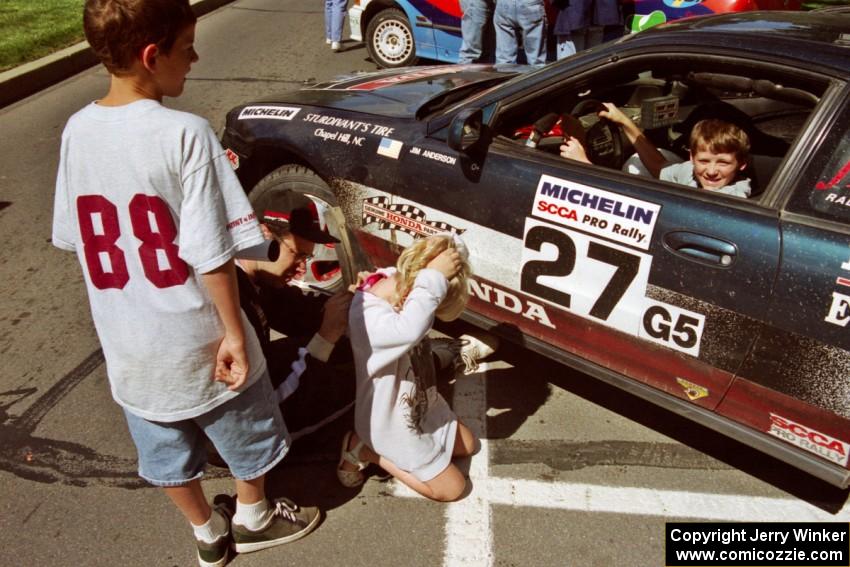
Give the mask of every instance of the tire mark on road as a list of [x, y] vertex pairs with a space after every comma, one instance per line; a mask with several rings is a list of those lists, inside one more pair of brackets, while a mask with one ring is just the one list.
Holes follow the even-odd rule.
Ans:
[[668, 443], [625, 441], [614, 440], [586, 442], [573, 442], [557, 440], [525, 440], [504, 439], [490, 441], [491, 465], [544, 464], [559, 471], [569, 471], [598, 466], [636, 466], [659, 467], [669, 469], [712, 470], [728, 470], [732, 467], [698, 451], [680, 444]]
[[[3, 442], [0, 446], [0, 469], [26, 480], [50, 484], [57, 483], [81, 487], [92, 485], [110, 486], [131, 489], [144, 488], [150, 486], [138, 477], [136, 469], [136, 459], [100, 454], [95, 450], [82, 444], [34, 436], [33, 433], [45, 416], [85, 379], [104, 363], [102, 351], [97, 349], [43, 394], [19, 417], [9, 416], [7, 409], [38, 391], [31, 388], [0, 393], [0, 397], [13, 398], [12, 402], [0, 406], [0, 438]], [[227, 471], [207, 471], [206, 478], [215, 478], [227, 476]]]

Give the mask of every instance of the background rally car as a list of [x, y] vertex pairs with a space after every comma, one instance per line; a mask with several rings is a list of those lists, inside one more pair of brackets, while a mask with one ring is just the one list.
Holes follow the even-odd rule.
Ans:
[[[461, 11], [460, 0], [355, 0], [349, 10], [349, 23], [351, 38], [357, 41], [364, 41], [371, 58], [378, 66], [388, 68], [412, 65], [420, 58], [453, 63], [457, 62], [461, 43]], [[622, 2], [626, 32], [637, 32], [665, 22], [698, 15], [766, 9], [792, 10], [801, 8], [799, 0], [627, 0]], [[555, 18], [551, 0], [546, 0], [550, 22]], [[490, 25], [489, 40], [493, 41], [493, 31]], [[550, 50], [554, 60], [554, 45]]]
[[[358, 262], [387, 265], [415, 238], [446, 230], [464, 234], [476, 274], [466, 319], [524, 343], [531, 348], [750, 445], [836, 485], [848, 486], [850, 446], [850, 98], [850, 17], [846, 14], [758, 12], [697, 18], [657, 28], [531, 72], [480, 65], [419, 68], [360, 75], [239, 106], [228, 114], [223, 142], [252, 200], [270, 191], [299, 191], [311, 196], [344, 242], [310, 267], [306, 276], [310, 284], [331, 288], [341, 284], [334, 252], [345, 269]], [[658, 146], [687, 158], [688, 132], [698, 118], [716, 116], [738, 123], [752, 138], [751, 198], [741, 199], [688, 188], [622, 171], [633, 151], [620, 129], [595, 117], [601, 101], [613, 101], [641, 125]], [[560, 136], [547, 136], [552, 113], [584, 140], [592, 166], [559, 157]]]

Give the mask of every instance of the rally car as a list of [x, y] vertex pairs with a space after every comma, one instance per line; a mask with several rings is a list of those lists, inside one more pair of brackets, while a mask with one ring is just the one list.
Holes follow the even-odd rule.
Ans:
[[[460, 234], [469, 245], [474, 273], [466, 319], [760, 450], [838, 486], [848, 487], [850, 438], [850, 16], [846, 13], [757, 12], [699, 18], [667, 24], [539, 69], [482, 65], [425, 67], [357, 75], [237, 106], [228, 114], [223, 142], [251, 199], [276, 191], [298, 191], [311, 196], [341, 242], [311, 264], [304, 287], [332, 289], [341, 284], [340, 265], [348, 274], [365, 265], [386, 266], [416, 238], [447, 231]], [[619, 128], [596, 115], [602, 101], [618, 104], [661, 149], [687, 160], [688, 133], [698, 118], [717, 117], [737, 123], [753, 142], [747, 171], [754, 193], [747, 199], [698, 190], [627, 172], [635, 152]], [[592, 165], [561, 158], [558, 149], [564, 138], [550, 123], [553, 114], [583, 140]]]
[[[380, 67], [389, 68], [412, 65], [420, 58], [452, 63], [457, 62], [462, 39], [461, 26], [462, 9], [459, 0], [355, 0], [348, 12], [351, 39], [365, 43], [371, 59]], [[624, 24], [623, 32], [630, 33], [641, 31], [665, 22], [698, 15], [766, 9], [791, 10], [800, 8], [801, 0], [626, 0], [621, 2]], [[546, 0], [547, 11], [550, 22], [554, 21], [555, 11], [551, 0]], [[491, 24], [486, 37], [490, 42], [494, 41], [494, 32]], [[554, 59], [554, 43], [550, 41], [550, 59]], [[487, 51], [493, 53], [492, 45]]]

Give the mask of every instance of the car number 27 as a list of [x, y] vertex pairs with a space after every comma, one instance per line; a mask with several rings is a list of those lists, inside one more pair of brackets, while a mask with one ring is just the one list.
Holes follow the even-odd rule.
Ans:
[[526, 222], [520, 279], [521, 290], [576, 314], [622, 331], [694, 356], [698, 356], [705, 319], [703, 315], [647, 298], [646, 289], [653, 256], [594, 238], [579, 232], [527, 218]]

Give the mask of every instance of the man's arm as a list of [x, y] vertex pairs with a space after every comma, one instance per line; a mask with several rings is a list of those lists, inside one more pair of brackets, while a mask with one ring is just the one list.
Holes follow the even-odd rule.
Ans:
[[[297, 349], [296, 358], [288, 365], [289, 373], [275, 388], [278, 404], [282, 402], [296, 391], [300, 384], [300, 378], [309, 368], [320, 373], [328, 372], [324, 369], [324, 364], [328, 361], [335, 345], [345, 332], [347, 325], [349, 308], [353, 295], [349, 290], [342, 290], [327, 300], [323, 306], [321, 326], [319, 330], [305, 346]], [[308, 353], [314, 362], [308, 365]], [[271, 348], [276, 347], [273, 341]]]
[[248, 375], [249, 363], [245, 347], [245, 336], [239, 303], [237, 281], [234, 262], [231, 258], [224, 264], [213, 270], [202, 275], [203, 281], [214, 303], [225, 329], [225, 335], [218, 349], [214, 379], [228, 385], [228, 389], [235, 390], [243, 385]]

